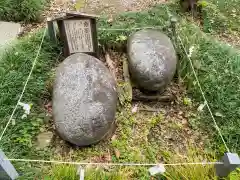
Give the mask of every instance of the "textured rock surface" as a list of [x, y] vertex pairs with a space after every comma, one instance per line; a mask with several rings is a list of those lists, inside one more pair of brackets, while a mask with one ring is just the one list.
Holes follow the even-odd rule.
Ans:
[[41, 149], [45, 148], [50, 145], [51, 142], [53, 137], [53, 133], [49, 131], [48, 132], [44, 132], [40, 133], [37, 137], [37, 148]]
[[20, 33], [21, 29], [21, 25], [19, 23], [7, 22], [0, 21], [0, 46], [6, 45], [10, 43], [10, 42], [16, 38], [18, 37], [16, 36]]
[[114, 124], [117, 100], [116, 85], [115, 81], [108, 70], [101, 61], [91, 56], [85, 54], [77, 53], [66, 58], [60, 65], [57, 70], [53, 93], [53, 111], [55, 126], [60, 136], [64, 139], [79, 146], [84, 146], [96, 143], [102, 139], [108, 132]]
[[171, 41], [167, 36], [160, 32], [156, 30], [142, 30], [135, 33], [129, 38], [128, 43], [128, 51], [129, 67], [132, 79], [141, 89], [152, 91], [163, 91], [172, 79], [176, 70], [177, 59], [175, 50]]

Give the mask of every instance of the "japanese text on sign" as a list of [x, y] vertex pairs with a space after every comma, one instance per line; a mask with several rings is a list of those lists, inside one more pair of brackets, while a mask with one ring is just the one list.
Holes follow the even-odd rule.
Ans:
[[70, 55], [71, 53], [82, 52], [92, 52], [94, 51], [93, 46], [92, 33], [91, 29], [91, 25], [90, 20], [65, 20], [64, 23], [68, 44]]

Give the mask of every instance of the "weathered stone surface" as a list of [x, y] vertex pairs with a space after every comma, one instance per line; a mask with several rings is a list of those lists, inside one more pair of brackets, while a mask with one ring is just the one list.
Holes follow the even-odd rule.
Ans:
[[49, 146], [51, 142], [53, 137], [53, 133], [49, 131], [48, 132], [44, 132], [40, 133], [37, 137], [37, 148], [42, 149], [43, 149]]
[[116, 83], [108, 70], [101, 61], [87, 54], [78, 53], [70, 56], [61, 63], [57, 70], [53, 93], [53, 113], [55, 125], [59, 134], [63, 139], [79, 146], [85, 146], [96, 143], [104, 138], [104, 137], [113, 126], [115, 119], [116, 106], [117, 102]]
[[129, 38], [128, 43], [128, 52], [129, 68], [131, 75], [133, 81], [138, 85], [140, 89], [151, 91], [163, 91], [172, 79], [176, 70], [177, 59], [175, 50], [171, 41], [166, 35], [156, 30], [152, 30], [148, 29], [149, 30], [142, 30], [135, 33]]
[[9, 43], [15, 38], [16, 38], [18, 34], [19, 34], [21, 29], [21, 25], [19, 23], [7, 22], [0, 21], [0, 47]]

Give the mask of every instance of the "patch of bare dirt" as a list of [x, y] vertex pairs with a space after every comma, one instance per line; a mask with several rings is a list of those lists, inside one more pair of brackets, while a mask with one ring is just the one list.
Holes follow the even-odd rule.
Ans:
[[[153, 142], [159, 145], [159, 147], [163, 147], [168, 150], [172, 152], [178, 152], [183, 155], [187, 152], [189, 147], [196, 147], [203, 150], [208, 138], [205, 133], [194, 129], [191, 124], [191, 118], [195, 118], [196, 114], [196, 108], [188, 105], [184, 105], [183, 100], [187, 95], [184, 89], [183, 85], [179, 85], [173, 82], [165, 93], [171, 94], [173, 93], [176, 98], [170, 101], [166, 102], [159, 101], [147, 102], [143, 102], [139, 101], [133, 103], [138, 105], [137, 119], [139, 123], [135, 128], [137, 129], [142, 128], [142, 124], [147, 120], [153, 118], [157, 116], [161, 115], [159, 122], [155, 123], [154, 120], [152, 126], [146, 136], [148, 142], [152, 143]], [[135, 132], [143, 133], [139, 130]]]
[[107, 15], [128, 11], [138, 11], [143, 10], [159, 3], [163, 3], [167, 0], [54, 0], [51, 7], [56, 8], [65, 9], [65, 10], [69, 9], [73, 10], [74, 6], [75, 3], [79, 4], [79, 8], [78, 11], [89, 13], [92, 13], [100, 15], [101, 14], [107, 14]]
[[239, 49], [240, 47], [240, 37], [237, 32], [232, 32], [232, 34], [223, 33], [216, 37], [221, 41], [222, 41], [226, 43], [230, 46], [231, 46], [235, 47]]
[[[64, 13], [70, 11], [76, 11], [93, 14], [100, 15], [104, 15], [111, 16], [118, 13], [129, 11], [139, 11], [144, 10], [152, 6], [157, 4], [166, 2], [166, 0], [52, 0], [49, 7], [47, 7], [45, 11], [42, 15], [42, 22], [37, 23], [23, 24], [22, 23], [23, 28], [22, 33], [19, 35], [23, 35], [29, 32], [34, 32], [38, 29], [45, 27], [46, 25], [47, 18], [53, 18], [61, 16]], [[76, 10], [75, 6], [77, 2], [81, 2], [80, 8]]]
[[102, 14], [113, 14], [128, 11], [138, 11], [146, 9], [158, 3], [162, 3], [166, 1], [164, 0], [86, 0], [86, 4], [84, 8], [83, 7], [83, 11], [91, 13]]

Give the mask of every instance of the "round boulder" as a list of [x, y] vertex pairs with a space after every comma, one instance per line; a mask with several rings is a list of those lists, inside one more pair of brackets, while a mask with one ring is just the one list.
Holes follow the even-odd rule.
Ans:
[[166, 35], [156, 30], [152, 30], [148, 29], [149, 30], [142, 30], [137, 32], [130, 36], [128, 40], [128, 54], [129, 68], [131, 75], [132, 79], [136, 84], [141, 89], [149, 91], [163, 91], [172, 79], [175, 73], [176, 69], [177, 59], [175, 50], [171, 41]]
[[114, 125], [117, 102], [116, 83], [109, 71], [101, 61], [87, 54], [77, 53], [66, 58], [57, 69], [56, 77], [53, 92], [53, 113], [55, 126], [60, 136], [65, 140], [73, 144], [80, 146], [87, 146], [98, 142], [105, 137]]

